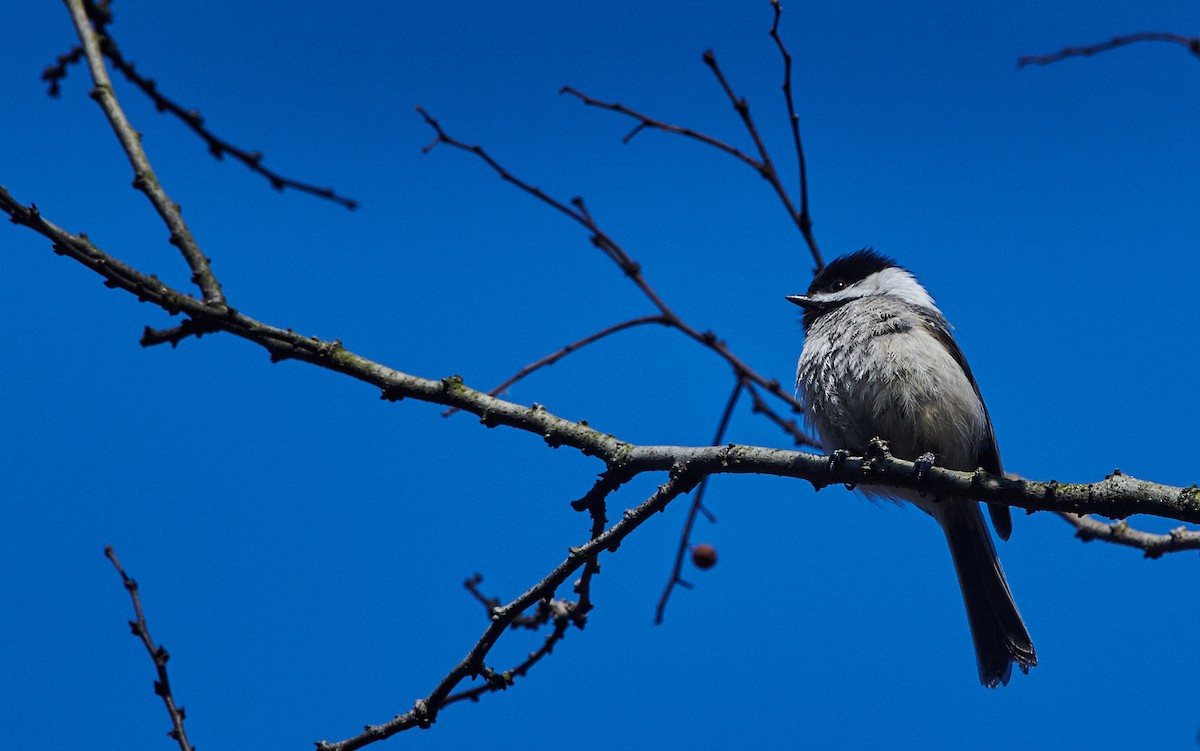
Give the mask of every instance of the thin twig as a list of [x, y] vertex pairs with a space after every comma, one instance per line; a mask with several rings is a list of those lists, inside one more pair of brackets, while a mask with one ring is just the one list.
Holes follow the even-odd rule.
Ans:
[[[762, 177], [768, 181], [803, 235], [807, 234], [801, 214], [795, 207], [775, 167], [751, 114], [748, 101], [745, 97], [739, 96], [732, 89], [718, 63], [715, 54], [711, 49], [703, 54], [703, 60], [713, 73], [730, 102], [742, 121], [759, 154], [759, 170]], [[807, 230], [811, 233], [811, 219]], [[820, 259], [819, 252], [815, 259]]]
[[1047, 65], [1074, 57], [1086, 57], [1135, 43], [1152, 41], [1172, 43], [1183, 46], [1193, 55], [1200, 58], [1200, 37], [1186, 37], [1178, 34], [1166, 32], [1141, 32], [1127, 35], [1114, 37], [1106, 41], [1088, 45], [1067, 47], [1057, 52], [1043, 55], [1027, 55], [1018, 59], [1016, 67], [1021, 68], [1032, 64]]
[[[615, 324], [569, 344], [558, 350], [538, 360], [523, 367], [515, 374], [487, 393], [493, 396], [500, 395], [517, 382], [540, 369], [554, 364], [568, 355], [608, 336], [633, 327], [653, 323], [669, 325], [663, 315], [649, 315]], [[443, 412], [443, 417], [449, 417], [458, 411], [451, 409]]]
[[[549, 603], [540, 600], [536, 605], [534, 614], [530, 615], [522, 614], [515, 617], [509, 626], [514, 629], [521, 629], [536, 630], [550, 621], [550, 614]], [[483, 576], [479, 573], [475, 573], [472, 577], [465, 580], [463, 586], [484, 608], [489, 616], [493, 610], [502, 604], [499, 598], [484, 595], [478, 586], [483, 582]]]
[[575, 96], [585, 105], [616, 112], [639, 121], [638, 125], [621, 139], [623, 143], [628, 143], [641, 131], [647, 129], [655, 129], [693, 139], [717, 149], [743, 162], [757, 171], [762, 171], [762, 166], [760, 162], [732, 145], [706, 134], [687, 127], [674, 125], [631, 109], [619, 103], [602, 101], [587, 95], [569, 86], [564, 86], [559, 93]]
[[[711, 476], [706, 476], [701, 482], [689, 508], [681, 534], [671, 574], [656, 607], [654, 623], [658, 625], [663, 622], [666, 608], [671, 595], [677, 585], [690, 589], [692, 585], [682, 578], [682, 568], [686, 554], [691, 546], [691, 536], [697, 516], [703, 512], [712, 522], [713, 518], [703, 505], [704, 496]], [[732, 391], [720, 419], [712, 445], [720, 445], [723, 441], [741, 392], [746, 387], [739, 381]]]
[[126, 574], [118, 559], [112, 546], [106, 546], [104, 552], [115, 568], [131, 598], [135, 613], [136, 619], [129, 622], [132, 633], [141, 640], [156, 667], [157, 679], [154, 684], [154, 691], [163, 701], [173, 726], [168, 735], [177, 742], [182, 751], [193, 751], [193, 747], [188, 740], [184, 726], [185, 712], [183, 707], [177, 705], [173, 695], [167, 671], [169, 655], [165, 647], [155, 644], [151, 637], [140, 600], [137, 582]]
[[207, 303], [223, 305], [225, 300], [219, 284], [210, 267], [209, 260], [201, 251], [182, 216], [180, 208], [168, 195], [158, 180], [142, 147], [140, 135], [128, 120], [115, 95], [100, 49], [99, 38], [85, 10], [83, 0], [65, 0], [81, 42], [94, 85], [91, 94], [103, 110], [134, 171], [134, 186], [146, 195], [170, 231], [170, 242], [180, 250], [192, 272], [192, 280], [201, 290]]
[[[358, 207], [358, 201], [337, 194], [332, 188], [322, 188], [284, 176], [264, 166], [262, 153], [243, 149], [219, 137], [205, 126], [204, 119], [198, 110], [185, 108], [159, 91], [156, 80], [141, 75], [133, 62], [126, 59], [106, 26], [112, 19], [106, 3], [99, 5], [85, 0], [86, 11], [96, 27], [100, 42], [100, 50], [123, 75], [149, 98], [159, 112], [168, 112], [182, 122], [203, 140], [211, 154], [220, 161], [227, 154], [268, 180], [275, 190], [293, 189], [324, 199], [353, 210]], [[41, 78], [47, 82], [50, 96], [57, 97], [61, 90], [61, 81], [66, 77], [69, 66], [83, 58], [83, 48], [75, 47], [67, 53], [58, 56], [55, 63], [45, 69]]]
[[[559, 92], [574, 96], [586, 105], [618, 113], [638, 121], [638, 125], [621, 139], [626, 144], [638, 133], [646, 129], [655, 129], [693, 139], [717, 149], [748, 165], [770, 184], [790, 217], [807, 241], [811, 233], [811, 220], [796, 209], [759, 135], [745, 99], [737, 97], [733, 92], [716, 62], [715, 55], [709, 50], [704, 56], [704, 61], [714, 73], [748, 130], [760, 155], [757, 159], [725, 142], [691, 128], [675, 125], [637, 111], [615, 102], [608, 102], [587, 95], [571, 87], [563, 87]], [[809, 246], [819, 267], [824, 265], [814, 239]], [[806, 178], [804, 178], [802, 198], [806, 198]]]
[[[479, 685], [447, 696], [442, 706], [466, 700], [477, 701], [485, 694], [505, 690], [519, 677], [524, 677], [542, 659], [552, 653], [554, 646], [563, 639], [568, 628], [574, 621], [572, 614], [578, 607], [577, 603], [561, 599], [538, 600], [533, 615], [521, 614], [512, 619], [509, 629], [537, 630], [553, 620], [554, 626], [538, 648], [512, 669], [498, 673], [487, 668], [479, 673], [485, 679]], [[489, 619], [502, 602], [497, 598], [484, 595], [479, 588], [484, 577], [477, 573], [464, 582], [464, 586], [484, 607]]]
[[797, 421], [791, 418], [785, 418], [781, 415], [764, 400], [756, 388], [752, 384], [747, 384], [747, 390], [753, 401], [752, 413], [762, 414], [792, 438], [794, 445], [801, 447], [805, 446], [820, 448], [819, 443], [812, 437], [804, 432]]
[[780, 0], [770, 0], [775, 15], [769, 34], [775, 42], [784, 62], [784, 80], [782, 88], [784, 95], [798, 161], [800, 208], [797, 223], [813, 258], [815, 266], [813, 273], [818, 273], [825, 265], [812, 231], [813, 224], [809, 209], [807, 170], [805, 154], [802, 144], [799, 125], [799, 117], [793, 100], [792, 83], [792, 57], [778, 33], [779, 24], [782, 13], [782, 6]]
[[1200, 530], [1191, 530], [1183, 526], [1177, 527], [1164, 534], [1155, 534], [1135, 529], [1123, 520], [1107, 523], [1088, 515], [1064, 513], [1059, 515], [1077, 530], [1076, 537], [1085, 542], [1098, 540], [1142, 550], [1146, 558], [1156, 559], [1167, 553], [1189, 550], [1200, 550]]
[[166, 329], [155, 329], [148, 326], [144, 328], [143, 334], [139, 342], [144, 348], [167, 343], [174, 349], [182, 341], [190, 337], [200, 338], [206, 334], [215, 333], [218, 329], [203, 326], [193, 319], [184, 319], [180, 325]]
[[[633, 474], [627, 472], [621, 462], [608, 462], [606, 471], [602, 473], [585, 497], [571, 503], [572, 508], [578, 511], [587, 511], [591, 519], [590, 541], [595, 541], [604, 534], [607, 521], [607, 498], [632, 478]], [[588, 561], [579, 580], [575, 582], [573, 589], [579, 598], [576, 606], [570, 614], [573, 624], [581, 630], [586, 626], [588, 615], [593, 608], [591, 596], [591, 583], [593, 578], [601, 572], [597, 556], [593, 556]], [[615, 551], [615, 547], [608, 550]]]
[[562, 641], [571, 623], [570, 612], [564, 607], [566, 602], [562, 600], [554, 600], [548, 608], [556, 609], [553, 628], [545, 637], [541, 645], [514, 668], [499, 674], [483, 674], [486, 680], [477, 686], [449, 695], [442, 704], [443, 707], [465, 700], [476, 702], [485, 694], [507, 689], [519, 677], [525, 677], [533, 667], [545, 657], [551, 654], [555, 646]]

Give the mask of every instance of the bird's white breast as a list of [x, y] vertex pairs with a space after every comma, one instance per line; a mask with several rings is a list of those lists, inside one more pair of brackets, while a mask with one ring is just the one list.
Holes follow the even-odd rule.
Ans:
[[841, 448], [860, 455], [874, 436], [887, 440], [894, 455], [911, 460], [926, 452], [934, 452], [941, 466], [965, 470], [974, 469], [980, 445], [988, 432], [986, 412], [967, 374], [929, 328], [929, 324], [911, 306], [881, 295], [851, 301], [817, 319], [810, 328], [798, 366], [798, 387], [810, 425], [818, 432], [826, 452]]

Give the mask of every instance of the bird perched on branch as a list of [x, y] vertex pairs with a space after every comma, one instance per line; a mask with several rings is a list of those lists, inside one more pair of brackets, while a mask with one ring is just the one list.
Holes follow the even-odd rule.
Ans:
[[[997, 475], [1003, 473], [992, 423], [971, 370], [950, 332], [950, 325], [916, 277], [890, 259], [867, 248], [834, 260], [817, 274], [806, 294], [786, 298], [802, 308], [806, 338], [797, 368], [797, 387], [809, 423], [832, 456], [864, 455], [873, 438], [885, 439], [893, 455], [917, 463], [918, 481], [934, 465], [968, 472], [980, 468]], [[858, 486], [869, 497], [909, 501], [935, 518], [945, 532], [964, 600], [976, 652], [981, 683], [991, 688], [1008, 683], [1014, 662], [1024, 673], [1037, 662], [1034, 646], [1011, 595], [978, 502], [959, 498], [940, 498], [917, 491], [874, 486]], [[1009, 507], [993, 504], [988, 508], [998, 535], [1007, 540], [1013, 527]]]

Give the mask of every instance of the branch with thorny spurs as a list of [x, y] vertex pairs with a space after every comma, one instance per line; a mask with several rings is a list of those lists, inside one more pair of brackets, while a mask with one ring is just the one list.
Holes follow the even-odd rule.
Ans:
[[163, 645], [156, 645], [151, 637], [139, 594], [138, 583], [127, 574], [121, 565], [112, 546], [106, 546], [104, 552], [121, 578], [124, 586], [130, 596], [135, 614], [135, 619], [129, 622], [131, 633], [141, 641], [151, 658], [156, 670], [157, 678], [154, 684], [154, 691], [162, 700], [172, 723], [172, 729], [167, 735], [177, 742], [182, 751], [193, 751], [193, 747], [188, 740], [184, 726], [185, 714], [184, 708], [178, 705], [173, 694], [167, 670], [167, 665], [170, 655]]
[[815, 264], [814, 273], [823, 268], [824, 262], [813, 233], [808, 194], [807, 165], [799, 127], [799, 118], [794, 103], [792, 84], [792, 57], [779, 34], [779, 24], [782, 13], [781, 0], [771, 0], [774, 15], [769, 34], [780, 53], [784, 66], [782, 90], [787, 110], [797, 160], [799, 208], [793, 201], [768, 151], [750, 111], [748, 100], [734, 92], [718, 63], [714, 52], [710, 49], [703, 54], [703, 61], [710, 69], [741, 120], [758, 153], [757, 158], [721, 140], [691, 128], [675, 125], [631, 109], [619, 103], [600, 100], [587, 95], [569, 86], [564, 86], [559, 93], [572, 95], [587, 105], [615, 112], [638, 121], [637, 125], [621, 139], [624, 144], [645, 129], [659, 130], [695, 140], [724, 152], [754, 169], [772, 188], [801, 233]]
[[1072, 57], [1088, 57], [1122, 47], [1141, 42], [1163, 42], [1181, 45], [1196, 57], [1200, 59], [1200, 37], [1186, 37], [1182, 35], [1168, 32], [1140, 32], [1121, 36], [1116, 36], [1106, 41], [1087, 45], [1066, 47], [1054, 53], [1039, 55], [1027, 55], [1018, 59], [1017, 67], [1022, 68], [1028, 65], [1049, 65]]
[[[229, 155], [263, 177], [278, 191], [291, 189], [327, 200], [353, 210], [359, 206], [357, 201], [340, 195], [331, 188], [323, 188], [287, 177], [264, 166], [262, 153], [243, 149], [220, 137], [206, 127], [204, 119], [199, 110], [186, 108], [160, 92], [156, 81], [139, 73], [134, 63], [126, 58], [108, 29], [113, 19], [109, 1], [84, 0], [84, 9], [96, 32], [99, 50], [125, 78], [149, 98], [158, 112], [167, 112], [181, 121], [203, 141], [211, 155], [220, 160]], [[81, 44], [57, 56], [55, 63], [43, 70], [42, 79], [48, 83], [48, 94], [53, 97], [60, 96], [62, 80], [67, 77], [70, 66], [85, 58], [86, 48]]]
[[[485, 694], [506, 689], [519, 677], [523, 677], [542, 659], [552, 653], [555, 646], [564, 638], [569, 626], [573, 625], [581, 631], [586, 626], [588, 614], [593, 607], [591, 599], [591, 584], [593, 577], [601, 571], [594, 555], [584, 563], [582, 574], [573, 587], [577, 600], [546, 598], [537, 601], [534, 616], [519, 614], [510, 621], [508, 628], [537, 630], [547, 623], [552, 621], [553, 627], [540, 646], [515, 667], [500, 674], [488, 668], [480, 672], [484, 683], [450, 695], [442, 702], [442, 706], [464, 700], [477, 701]], [[591, 490], [582, 498], [572, 503], [573, 509], [589, 511], [592, 521], [590, 543], [605, 533], [606, 515], [606, 497], [628, 479], [622, 473], [603, 473]], [[484, 606], [490, 618], [501, 604], [499, 599], [483, 596], [478, 587], [482, 580], [481, 575], [477, 574], [463, 584]]]
[[[507, 689], [519, 677], [523, 677], [542, 659], [552, 653], [555, 646], [564, 638], [569, 626], [573, 625], [581, 631], [586, 626], [588, 614], [593, 608], [591, 597], [591, 581], [601, 571], [595, 556], [586, 561], [580, 578], [573, 585], [577, 600], [547, 598], [536, 601], [534, 615], [517, 614], [508, 624], [509, 629], [537, 630], [552, 621], [553, 627], [540, 646], [512, 669], [499, 673], [489, 668], [479, 671], [484, 683], [450, 695], [442, 702], [442, 706], [464, 700], [477, 701], [485, 694]], [[619, 471], [609, 471], [602, 474], [586, 495], [570, 504], [577, 511], [588, 511], [592, 520], [590, 541], [594, 541], [606, 532], [606, 497], [628, 481], [629, 475]], [[499, 598], [484, 596], [479, 588], [483, 577], [477, 573], [463, 585], [484, 607], [490, 617], [501, 604]]]

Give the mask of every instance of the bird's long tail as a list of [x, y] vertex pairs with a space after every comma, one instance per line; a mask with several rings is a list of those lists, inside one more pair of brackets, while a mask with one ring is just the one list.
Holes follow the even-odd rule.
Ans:
[[947, 538], [962, 592], [976, 653], [981, 682], [990, 689], [1006, 684], [1010, 678], [1014, 661], [1024, 673], [1037, 663], [1036, 653], [1028, 632], [1011, 595], [978, 503], [954, 500], [938, 503], [936, 514]]

